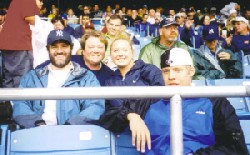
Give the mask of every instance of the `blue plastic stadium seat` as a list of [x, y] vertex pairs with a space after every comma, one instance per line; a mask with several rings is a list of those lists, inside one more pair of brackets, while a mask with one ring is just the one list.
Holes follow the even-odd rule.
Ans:
[[[249, 106], [247, 102], [245, 97], [228, 97], [227, 99], [229, 100], [231, 104], [235, 109], [238, 116], [242, 115], [241, 114], [245, 117], [248, 115], [250, 116], [249, 110]], [[248, 82], [247, 79], [219, 79], [217, 80], [206, 80], [207, 85], [210, 86], [235, 86], [233, 85], [241, 86]]]
[[18, 130], [11, 133], [10, 147], [10, 155], [30, 155], [28, 154], [37, 155], [45, 155], [43, 154], [50, 155], [78, 155], [82, 154], [87, 155], [108, 155], [112, 154], [111, 143], [111, 134], [109, 131], [102, 128], [98, 126], [92, 125], [63, 125], [59, 126], [44, 126], [28, 129]]
[[250, 131], [249, 133], [250, 129], [250, 120], [240, 120], [240, 122], [243, 132], [244, 132], [245, 140], [249, 153], [250, 151]]
[[8, 126], [6, 125], [0, 125], [0, 155], [5, 155], [6, 148], [7, 138], [7, 132]]
[[100, 18], [92, 18], [91, 21], [94, 25], [100, 25], [104, 24], [104, 20], [103, 22], [104, 19]]
[[249, 79], [250, 79], [250, 65], [246, 65], [248, 66], [244, 66], [243, 70], [244, 69], [243, 73], [244, 71], [244, 76], [243, 74], [244, 78]]
[[131, 133], [127, 132], [125, 132], [121, 134], [116, 136], [116, 154], [119, 155], [140, 155], [140, 152], [137, 151], [135, 147], [135, 146], [132, 145]]
[[73, 24], [69, 23], [68, 25], [74, 29], [79, 26], [81, 25], [79, 24]]
[[192, 80], [192, 86], [206, 86], [206, 80]]
[[140, 41], [141, 49], [146, 45], [150, 43], [152, 38], [148, 37], [140, 37], [139, 40]]
[[133, 45], [133, 48], [135, 52], [134, 56], [134, 60], [138, 60], [138, 59], [140, 52], [140, 45]]

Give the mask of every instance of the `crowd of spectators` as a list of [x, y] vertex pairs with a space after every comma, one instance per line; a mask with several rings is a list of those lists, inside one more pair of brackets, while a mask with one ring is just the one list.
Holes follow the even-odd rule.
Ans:
[[[100, 10], [99, 5], [90, 6], [86, 5], [79, 5], [77, 11], [70, 8], [61, 11], [55, 4], [48, 8], [43, 7], [43, 1], [23, 0], [13, 0], [8, 9], [0, 9], [0, 50], [3, 54], [4, 74], [3, 87], [13, 88], [17, 87], [26, 88], [34, 88], [38, 87], [49, 88], [99, 86], [166, 86], [171, 85], [190, 86], [192, 79], [221, 79], [228, 78], [232, 79], [243, 78], [242, 57], [250, 54], [250, 10], [246, 9], [242, 13], [239, 4], [232, 2], [220, 10], [214, 7], [197, 10], [193, 6], [186, 8], [164, 10], [163, 7], [153, 8], [145, 5], [140, 8], [126, 8], [116, 4], [113, 9], [109, 4], [105, 10]], [[132, 133], [132, 144], [136, 146], [137, 150], [151, 154], [151, 138], [152, 138], [152, 151], [161, 152], [161, 145], [163, 145], [165, 153], [169, 151], [167, 144], [161, 144], [161, 140], [156, 137], [162, 134], [152, 128], [155, 121], [148, 111], [152, 112], [156, 109], [160, 111], [159, 104], [168, 110], [169, 101], [156, 99], [114, 99], [105, 101], [105, 109], [103, 100], [76, 100], [14, 101], [14, 109], [13, 118], [23, 129], [43, 125], [84, 124], [92, 123], [100, 125], [116, 133], [127, 131]], [[196, 135], [189, 141], [196, 141], [195, 149], [189, 144], [193, 150], [184, 150], [188, 153], [211, 152], [219, 150], [225, 153], [239, 154], [247, 154], [243, 135], [234, 110], [225, 98], [216, 100], [206, 99], [194, 100], [197, 104], [206, 103], [205, 107], [209, 114], [208, 135], [211, 141], [207, 143], [201, 138], [204, 133]], [[220, 123], [214, 116], [212, 110], [222, 117], [232, 114], [230, 120], [235, 122], [235, 129], [224, 122], [228, 120], [222, 120], [223, 129], [212, 128], [213, 122]], [[151, 40], [146, 46], [141, 46], [141, 38]], [[140, 46], [139, 56], [135, 57], [135, 44]], [[228, 143], [222, 144], [223, 138], [228, 139]], [[156, 134], [150, 138], [149, 130]], [[224, 133], [225, 129], [230, 127], [230, 131]], [[228, 108], [226, 112], [221, 114], [224, 108]], [[198, 124], [188, 126], [193, 129]], [[146, 125], [143, 121], [146, 116]], [[201, 146], [207, 147], [204, 151]], [[184, 101], [189, 104], [189, 99]], [[215, 101], [219, 106], [214, 106]], [[96, 19], [99, 23], [95, 23]], [[100, 118], [100, 122], [96, 121]]]

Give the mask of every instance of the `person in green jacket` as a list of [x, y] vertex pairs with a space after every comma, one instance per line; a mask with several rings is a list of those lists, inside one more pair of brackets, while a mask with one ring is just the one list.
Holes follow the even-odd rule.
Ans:
[[169, 50], [175, 47], [181, 48], [186, 50], [190, 52], [191, 54], [191, 52], [187, 45], [183, 42], [179, 40], [178, 39], [179, 34], [178, 30], [178, 26], [179, 26], [175, 21], [168, 18], [165, 19], [160, 22], [160, 27], [159, 32], [160, 36], [152, 39], [151, 43], [150, 43], [143, 48], [142, 48], [140, 52], [139, 59], [143, 60], [146, 63], [152, 64], [158, 66], [156, 67], [160, 68], [160, 58], [163, 53], [167, 50]]

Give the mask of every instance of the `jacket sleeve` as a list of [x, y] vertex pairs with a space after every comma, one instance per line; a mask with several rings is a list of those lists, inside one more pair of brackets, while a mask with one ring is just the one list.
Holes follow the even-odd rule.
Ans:
[[142, 70], [141, 75], [141, 76], [143, 79], [144, 80], [151, 86], [165, 86], [164, 81], [163, 79], [161, 70], [154, 65], [148, 64], [147, 64], [145, 68]]
[[193, 43], [191, 42], [192, 38], [194, 35], [194, 30], [192, 28], [188, 29], [185, 27], [183, 31], [181, 32], [180, 37], [181, 41], [182, 41], [187, 45], [191, 47], [193, 47]]
[[158, 100], [156, 99], [127, 99], [129, 100], [124, 100], [124, 102], [122, 105], [118, 106], [111, 106], [108, 102], [108, 100], [106, 105], [108, 105], [105, 112], [104, 113], [101, 117], [99, 122], [101, 126], [113, 132], [114, 133], [118, 134], [122, 132], [127, 128], [129, 127], [129, 122], [127, 119], [127, 115], [130, 113], [135, 113], [141, 116], [142, 119], [144, 119], [147, 111], [151, 104], [156, 102]]
[[[42, 108], [40, 104], [38, 103], [39, 104], [34, 103], [37, 101], [25, 100], [15, 100], [17, 101], [12, 101], [13, 103], [13, 118], [18, 125], [20, 125], [21, 128], [29, 128], [37, 126], [35, 125], [37, 121], [42, 121], [41, 115], [35, 112], [34, 109], [38, 109]], [[30, 87], [31, 83], [33, 82], [31, 78], [32, 74], [30, 72], [26, 75], [25, 75], [23, 79], [21, 80], [19, 88], [26, 88]], [[38, 100], [37, 102], [39, 102]]]
[[225, 78], [225, 74], [215, 68], [215, 66], [213, 65], [206, 59], [201, 55], [198, 54], [199, 51], [195, 50], [192, 55], [193, 55], [195, 69], [196, 73], [195, 74], [194, 79], [220, 79]]
[[[86, 124], [89, 122], [95, 121], [99, 120], [100, 117], [103, 113], [105, 109], [105, 106], [104, 99], [88, 99], [84, 100], [81, 100], [80, 107], [81, 112], [80, 113], [78, 116], [74, 116], [67, 120], [67, 124], [75, 125], [79, 125]], [[82, 81], [86, 81], [80, 86], [85, 87], [100, 87], [99, 81], [96, 78], [94, 74], [88, 71], [88, 76]]]
[[139, 55], [139, 59], [144, 61], [144, 62], [149, 64], [153, 64], [151, 55], [150, 54], [150, 50], [148, 49], [149, 47], [147, 44], [146, 46], [142, 48]]
[[198, 150], [193, 154], [197, 155], [229, 155], [227, 154], [234, 155], [247, 155], [249, 154], [247, 149], [246, 146], [243, 132], [241, 128], [240, 123], [236, 115], [235, 110], [226, 98], [213, 98], [211, 100], [213, 104], [213, 117], [214, 123], [213, 127], [215, 136], [215, 145], [207, 147], [208, 148], [202, 148]]

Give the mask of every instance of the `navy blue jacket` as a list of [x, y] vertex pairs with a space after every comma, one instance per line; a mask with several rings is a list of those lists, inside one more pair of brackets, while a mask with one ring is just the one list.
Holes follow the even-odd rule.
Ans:
[[[86, 66], [84, 61], [82, 55], [72, 55], [71, 58], [71, 60], [77, 63], [82, 67], [89, 70], [93, 73], [94, 73], [94, 74], [98, 80], [101, 86], [104, 86], [105, 84], [105, 80], [109, 79], [110, 77], [114, 75], [114, 71], [112, 71], [109, 67], [102, 63], [101, 68], [100, 70], [91, 70]], [[49, 64], [50, 62], [50, 60], [48, 60], [43, 63], [37, 66], [36, 68], [40, 68], [45, 66]]]
[[[128, 127], [128, 122], [126, 116], [130, 112], [139, 114], [143, 119], [146, 112], [151, 103], [155, 103], [158, 99], [113, 99], [106, 101], [106, 109], [105, 113], [101, 117], [100, 122], [103, 127], [110, 130], [115, 133], [119, 133], [123, 131]], [[115, 75], [110, 78], [110, 79], [106, 81], [106, 86], [165, 86], [162, 76], [161, 70], [156, 67], [156, 66], [149, 64], [144, 63], [142, 60], [136, 60], [135, 64], [125, 76], [125, 78], [122, 77], [119, 70], [116, 70]]]

